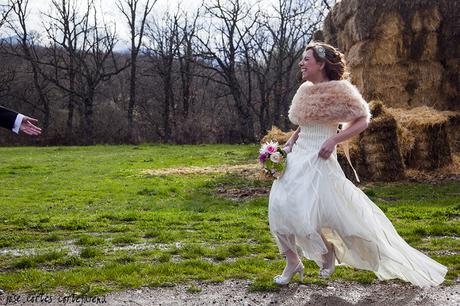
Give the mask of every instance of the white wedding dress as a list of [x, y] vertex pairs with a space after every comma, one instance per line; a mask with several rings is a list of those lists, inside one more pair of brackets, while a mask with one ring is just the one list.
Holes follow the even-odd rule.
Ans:
[[270, 229], [278, 245], [280, 252], [284, 253], [286, 249], [299, 250], [299, 254], [314, 261], [321, 267], [323, 254], [328, 252], [321, 235], [335, 246], [336, 265], [348, 265], [361, 269], [373, 271], [380, 280], [398, 278], [422, 287], [437, 285], [443, 282], [447, 268], [410, 246], [400, 237], [387, 217], [362, 191], [346, 178], [337, 160], [336, 150], [328, 159], [319, 158], [318, 153], [323, 142], [337, 132], [337, 124], [309, 124], [301, 127], [299, 136], [287, 158], [284, 174], [273, 182], [269, 198], [269, 219]]

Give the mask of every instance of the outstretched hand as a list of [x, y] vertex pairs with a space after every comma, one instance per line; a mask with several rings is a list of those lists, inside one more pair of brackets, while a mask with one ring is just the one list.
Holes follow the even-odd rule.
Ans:
[[329, 138], [324, 142], [319, 151], [318, 156], [324, 159], [328, 159], [334, 150], [335, 147], [337, 143], [336, 142], [333, 138]]
[[26, 116], [24, 116], [19, 129], [22, 132], [29, 135], [36, 136], [41, 134], [41, 128], [35, 125], [38, 121], [39, 120]]

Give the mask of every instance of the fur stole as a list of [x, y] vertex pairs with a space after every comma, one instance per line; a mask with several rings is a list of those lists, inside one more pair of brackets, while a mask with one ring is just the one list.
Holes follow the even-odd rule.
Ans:
[[360, 117], [366, 117], [368, 122], [371, 116], [367, 102], [365, 101], [356, 87], [346, 80], [340, 80], [336, 81], [331, 81], [314, 84], [310, 82], [304, 82], [298, 89], [292, 101], [289, 111], [289, 118], [291, 122], [297, 125], [303, 125], [314, 122], [319, 123], [344, 123], [352, 121]]

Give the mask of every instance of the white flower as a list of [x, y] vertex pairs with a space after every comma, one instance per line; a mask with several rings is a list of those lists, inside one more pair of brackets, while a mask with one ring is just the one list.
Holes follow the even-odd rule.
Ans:
[[269, 141], [271, 142], [267, 142], [263, 145], [262, 146], [260, 150], [260, 153], [267, 153], [271, 154], [275, 152], [277, 152], [276, 151], [278, 147], [278, 143], [277, 142]]
[[275, 163], [280, 163], [282, 161], [283, 157], [281, 153], [280, 152], [276, 152], [272, 154], [271, 153], [270, 160]]

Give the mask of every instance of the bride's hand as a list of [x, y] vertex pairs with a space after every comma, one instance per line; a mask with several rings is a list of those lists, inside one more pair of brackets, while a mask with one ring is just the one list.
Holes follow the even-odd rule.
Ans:
[[284, 144], [284, 145], [282, 149], [286, 152], [286, 154], [290, 153], [292, 150], [293, 144], [290, 140], [288, 141]]
[[292, 150], [292, 149], [290, 145], [287, 145], [283, 147], [283, 149], [286, 153], [290, 153]]
[[332, 153], [337, 143], [336, 142], [333, 138], [330, 138], [324, 142], [319, 151], [318, 156], [324, 159], [328, 159]]

